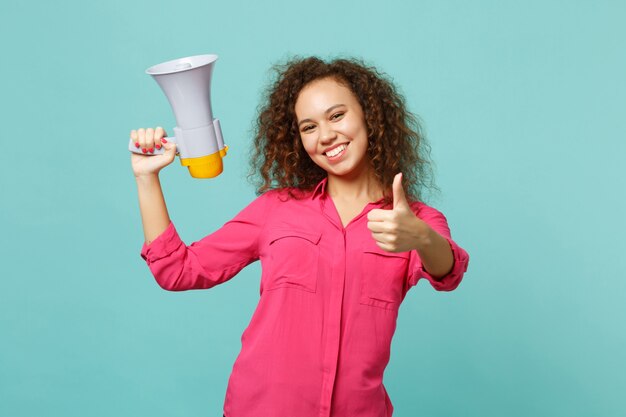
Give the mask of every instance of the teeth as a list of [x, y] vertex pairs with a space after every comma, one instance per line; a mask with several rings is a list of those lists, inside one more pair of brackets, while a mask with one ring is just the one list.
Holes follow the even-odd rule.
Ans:
[[333, 157], [337, 155], [343, 151], [347, 146], [348, 145], [344, 144], [326, 153], [327, 156], [332, 157]]

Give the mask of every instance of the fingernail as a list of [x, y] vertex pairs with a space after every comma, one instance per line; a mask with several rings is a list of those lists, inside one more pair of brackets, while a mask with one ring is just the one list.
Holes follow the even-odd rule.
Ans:
[[160, 140], [164, 143], [168, 143], [168, 141], [164, 138], [163, 138]]
[[147, 149], [146, 148], [142, 148], [142, 152], [145, 154], [147, 151]]
[[139, 148], [140, 144], [139, 146], [139, 142], [135, 142], [136, 149], [137, 148]]
[[153, 153], [154, 149], [155, 148], [150, 148], [149, 151], [151, 153]]
[[156, 149], [159, 150], [161, 147], [161, 145], [156, 145]]

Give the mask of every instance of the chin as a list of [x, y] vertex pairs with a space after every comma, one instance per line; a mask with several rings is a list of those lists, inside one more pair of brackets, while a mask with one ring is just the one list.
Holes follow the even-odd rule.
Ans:
[[357, 170], [356, 169], [352, 167], [353, 168], [349, 168], [337, 170], [329, 169], [331, 170], [326, 170], [327, 174], [330, 174], [339, 177], [349, 177], [353, 176], [357, 174]]

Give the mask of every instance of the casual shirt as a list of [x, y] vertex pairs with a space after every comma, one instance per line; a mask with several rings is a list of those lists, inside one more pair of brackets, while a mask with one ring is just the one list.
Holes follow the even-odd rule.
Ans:
[[227, 281], [252, 262], [261, 260], [260, 300], [241, 338], [241, 350], [234, 364], [225, 396], [224, 414], [228, 417], [391, 417], [393, 407], [383, 384], [383, 374], [390, 357], [390, 349], [399, 307], [410, 288], [425, 277], [437, 291], [451, 291], [458, 286], [468, 265], [469, 255], [451, 239], [446, 219], [442, 213], [420, 202], [410, 203], [414, 213], [449, 242], [454, 258], [454, 267], [445, 277], [435, 279], [424, 269], [416, 250], [393, 254], [378, 247], [367, 226], [367, 213], [374, 208], [384, 208], [382, 199], [368, 204], [345, 228], [327, 191], [325, 178], [314, 190], [299, 199], [289, 198], [284, 191], [274, 190], [265, 192], [215, 232], [188, 246], [182, 242], [173, 224], [141, 251], [159, 285], [169, 291], [211, 288]]

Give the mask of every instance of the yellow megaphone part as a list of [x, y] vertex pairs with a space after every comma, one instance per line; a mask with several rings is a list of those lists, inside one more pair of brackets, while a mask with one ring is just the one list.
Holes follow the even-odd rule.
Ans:
[[216, 177], [223, 172], [223, 166], [222, 157], [226, 156], [228, 149], [227, 145], [223, 149], [217, 152], [206, 156], [194, 158], [180, 158], [181, 166], [187, 166], [190, 174], [194, 178], [203, 179]]

